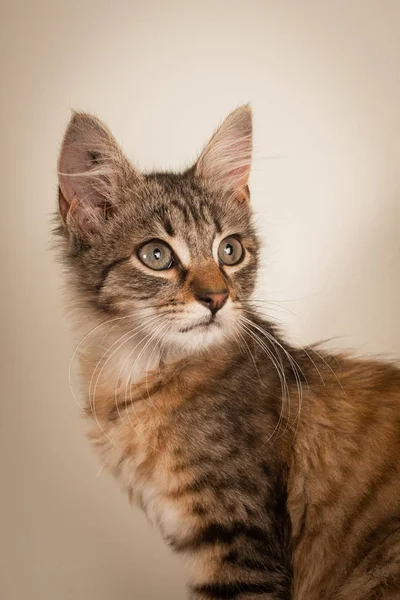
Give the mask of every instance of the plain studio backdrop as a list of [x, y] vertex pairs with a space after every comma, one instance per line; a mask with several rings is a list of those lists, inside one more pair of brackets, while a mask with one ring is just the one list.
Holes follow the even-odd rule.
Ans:
[[252, 200], [265, 244], [257, 299], [266, 300], [265, 311], [282, 323], [290, 339], [301, 344], [333, 337], [332, 346], [388, 356], [400, 356], [399, 308], [400, 304], [400, 6], [399, 0], [277, 1], [93, 1], [8, 1], [1, 8], [1, 141], [2, 341], [1, 462], [1, 550], [0, 597], [5, 600], [184, 600], [184, 566], [169, 551], [138, 509], [132, 508], [111, 476], [101, 473], [84, 436], [85, 426], [68, 385], [68, 368], [74, 345], [63, 309], [61, 274], [50, 249], [51, 215], [57, 204], [56, 160], [61, 139], [72, 108], [95, 113], [107, 123], [131, 159], [143, 169], [179, 169], [193, 161], [216, 126], [237, 105], [250, 101], [254, 109], [255, 153], [251, 180]]

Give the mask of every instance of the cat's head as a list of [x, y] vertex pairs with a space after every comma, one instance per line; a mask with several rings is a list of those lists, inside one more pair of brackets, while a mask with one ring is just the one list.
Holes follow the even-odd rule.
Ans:
[[135, 327], [146, 336], [179, 351], [197, 351], [236, 335], [240, 315], [246, 308], [246, 303], [255, 285], [258, 245], [252, 222], [248, 184], [252, 150], [252, 123], [250, 107], [244, 106], [233, 112], [215, 133], [193, 167], [180, 174], [162, 173], [143, 174], [132, 166], [111, 134], [99, 120], [87, 114], [74, 114], [66, 132], [59, 159], [59, 218], [63, 257], [73, 278], [72, 298], [78, 306], [89, 307], [94, 313], [124, 318], [127, 330]]

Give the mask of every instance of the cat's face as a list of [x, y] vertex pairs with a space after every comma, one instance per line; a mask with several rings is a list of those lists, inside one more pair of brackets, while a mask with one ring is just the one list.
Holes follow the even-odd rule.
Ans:
[[258, 243], [252, 224], [247, 185], [251, 158], [251, 114], [246, 106], [231, 115], [216, 133], [193, 168], [182, 174], [140, 174], [128, 162], [113, 138], [100, 122], [86, 115], [73, 116], [64, 141], [59, 162], [61, 231], [63, 235], [65, 258], [74, 275], [79, 301], [88, 303], [96, 311], [104, 311], [112, 316], [125, 318], [127, 331], [135, 330], [150, 342], [157, 340], [165, 347], [183, 353], [197, 351], [237, 334], [240, 314], [245, 314], [246, 305], [255, 283]]

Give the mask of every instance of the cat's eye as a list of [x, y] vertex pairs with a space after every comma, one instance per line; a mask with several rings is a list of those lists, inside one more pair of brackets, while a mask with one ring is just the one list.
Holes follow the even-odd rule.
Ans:
[[159, 240], [153, 240], [146, 243], [138, 250], [137, 255], [141, 262], [146, 266], [154, 270], [165, 270], [171, 268], [174, 262], [172, 250], [166, 243]]
[[243, 247], [241, 243], [236, 237], [231, 236], [224, 239], [220, 244], [218, 250], [218, 256], [220, 263], [229, 266], [235, 265], [239, 263], [242, 259], [244, 255], [244, 251]]

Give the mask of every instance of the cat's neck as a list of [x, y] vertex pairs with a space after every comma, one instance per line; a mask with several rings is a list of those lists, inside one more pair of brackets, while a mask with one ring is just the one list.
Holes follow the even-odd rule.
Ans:
[[117, 317], [109, 319], [90, 319], [76, 327], [78, 342], [77, 354], [81, 363], [86, 365], [85, 370], [92, 372], [90, 384], [91, 392], [96, 385], [111, 387], [129, 386], [145, 376], [146, 372], [153, 371], [158, 368], [162, 360], [163, 353], [160, 344], [149, 335], [140, 331], [135, 331], [136, 327], [124, 327], [124, 320]]
[[[215, 361], [215, 348], [200, 353], [192, 354], [171, 347], [167, 348], [154, 336], [145, 331], [140, 326], [131, 323], [127, 326], [127, 320], [118, 316], [106, 318], [102, 315], [88, 315], [75, 324], [77, 347], [74, 357], [79, 361], [84, 383], [83, 392], [90, 401], [99, 393], [106, 391], [110, 394], [114, 393], [120, 395], [124, 393], [129, 394], [132, 387], [138, 384], [147, 383], [162, 375], [164, 371], [183, 363], [188, 366], [194, 365], [197, 369], [203, 361], [209, 365], [210, 361]], [[229, 354], [229, 348], [218, 347], [218, 354], [221, 359], [223, 354], [227, 360]]]

